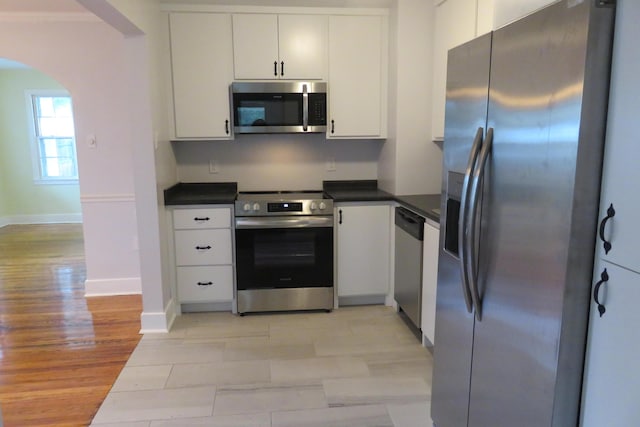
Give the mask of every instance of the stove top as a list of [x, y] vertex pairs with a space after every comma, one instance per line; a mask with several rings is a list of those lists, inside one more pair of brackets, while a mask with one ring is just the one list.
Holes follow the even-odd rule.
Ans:
[[235, 216], [263, 216], [316, 215], [333, 215], [333, 200], [324, 198], [324, 193], [320, 190], [310, 190], [288, 191], [252, 191], [240, 192], [235, 203]]

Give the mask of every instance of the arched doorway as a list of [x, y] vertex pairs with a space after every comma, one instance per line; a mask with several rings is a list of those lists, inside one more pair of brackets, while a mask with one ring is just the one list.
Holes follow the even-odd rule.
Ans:
[[75, 223], [81, 222], [81, 213], [79, 180], [73, 123], [73, 103], [68, 90], [53, 78], [25, 64], [0, 57], [0, 124], [0, 172], [2, 184], [0, 188], [0, 225], [14, 224]]

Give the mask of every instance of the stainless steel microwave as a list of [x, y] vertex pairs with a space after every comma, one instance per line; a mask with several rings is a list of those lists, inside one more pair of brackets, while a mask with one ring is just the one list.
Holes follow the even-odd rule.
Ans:
[[234, 82], [231, 86], [231, 90], [234, 130], [235, 133], [326, 133], [327, 119], [326, 115], [327, 93], [327, 84], [323, 82]]

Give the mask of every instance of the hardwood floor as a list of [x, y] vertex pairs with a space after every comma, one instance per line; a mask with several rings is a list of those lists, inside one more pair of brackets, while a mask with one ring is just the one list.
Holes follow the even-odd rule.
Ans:
[[0, 406], [5, 427], [21, 426], [88, 426], [125, 363], [141, 338], [140, 331], [141, 295], [84, 298], [85, 269], [82, 230], [80, 224], [60, 224], [56, 225], [16, 225], [0, 228]]

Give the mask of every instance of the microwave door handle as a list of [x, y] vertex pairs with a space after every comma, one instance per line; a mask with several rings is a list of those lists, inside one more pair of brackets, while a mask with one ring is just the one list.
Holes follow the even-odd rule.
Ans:
[[307, 84], [303, 84], [303, 95], [302, 93], [303, 99], [303, 131], [307, 132], [308, 128], [308, 124], [309, 116], [308, 118], [309, 106]]

